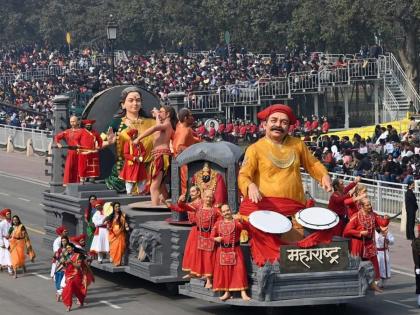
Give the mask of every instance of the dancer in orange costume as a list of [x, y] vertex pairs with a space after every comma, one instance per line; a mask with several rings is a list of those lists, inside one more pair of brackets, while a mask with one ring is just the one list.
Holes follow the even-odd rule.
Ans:
[[115, 266], [120, 266], [123, 264], [123, 260], [126, 249], [126, 236], [129, 229], [128, 224], [126, 220], [126, 215], [121, 210], [121, 206], [119, 202], [113, 202], [112, 205], [113, 209], [113, 213], [105, 220], [109, 222], [109, 234], [110, 254], [110, 258], [112, 262]]

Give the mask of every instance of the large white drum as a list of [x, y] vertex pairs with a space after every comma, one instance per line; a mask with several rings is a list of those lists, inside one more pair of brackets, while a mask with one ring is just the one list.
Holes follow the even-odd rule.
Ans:
[[259, 210], [254, 212], [249, 216], [249, 220], [250, 224], [261, 231], [273, 234], [280, 234], [285, 233], [291, 230], [292, 226], [291, 221], [287, 217], [283, 215], [273, 211], [263, 210]]
[[300, 211], [295, 215], [296, 221], [304, 227], [309, 229], [316, 230], [324, 230], [332, 228], [339, 223], [339, 219], [338, 215], [334, 212], [328, 209], [319, 207], [310, 207], [312, 208], [307, 208]]

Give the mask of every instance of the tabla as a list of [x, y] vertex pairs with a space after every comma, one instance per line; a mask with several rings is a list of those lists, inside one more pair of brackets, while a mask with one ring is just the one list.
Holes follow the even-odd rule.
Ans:
[[249, 216], [249, 220], [250, 224], [261, 231], [273, 234], [280, 234], [285, 233], [291, 230], [292, 224], [290, 220], [285, 216], [279, 213], [273, 211], [263, 210], [259, 210], [254, 212]]
[[339, 219], [338, 215], [334, 212], [328, 209], [319, 207], [313, 207], [300, 210], [295, 216], [296, 221], [301, 225], [306, 228], [314, 230], [326, 230], [334, 227], [339, 223]]

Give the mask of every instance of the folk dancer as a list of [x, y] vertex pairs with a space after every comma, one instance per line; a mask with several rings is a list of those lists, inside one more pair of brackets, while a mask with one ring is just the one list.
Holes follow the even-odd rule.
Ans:
[[106, 217], [103, 210], [104, 200], [99, 199], [95, 201], [94, 200], [93, 205], [97, 210], [93, 216], [92, 221], [95, 226], [95, 231], [91, 246], [90, 251], [97, 254], [98, 263], [102, 263], [104, 259], [109, 251], [109, 244], [107, 224]]
[[144, 146], [141, 142], [134, 144], [133, 141], [137, 138], [138, 134], [137, 129], [131, 129], [126, 133], [130, 137], [130, 141], [125, 142], [124, 147], [124, 165], [120, 173], [119, 178], [125, 181], [127, 195], [132, 195], [134, 185], [137, 185], [138, 189], [137, 189], [140, 194], [144, 193], [146, 188], [147, 178], [147, 174], [144, 162], [143, 164], [146, 153]]
[[102, 143], [103, 141], [98, 132], [92, 129], [92, 126], [95, 122], [95, 120], [82, 120], [82, 124], [84, 127], [81, 132], [80, 145], [79, 150], [78, 148], [79, 158], [78, 169], [80, 181], [83, 183], [89, 178], [92, 182], [96, 178], [100, 176], [100, 165], [99, 154], [98, 150], [102, 148]]
[[[58, 227], [57, 227], [55, 231], [57, 235], [57, 236], [53, 243], [53, 254], [54, 254], [61, 248], [62, 244], [62, 237], [65, 236], [67, 237], [68, 235], [68, 229], [63, 225]], [[53, 279], [56, 271], [56, 264], [53, 259], [53, 261], [51, 266], [51, 270], [50, 275]]]
[[379, 233], [375, 230], [375, 240], [378, 252], [377, 255], [379, 266], [381, 280], [378, 285], [380, 288], [384, 288], [387, 281], [391, 276], [391, 262], [390, 257], [389, 246], [394, 244], [395, 240], [394, 235], [387, 230], [381, 230]]
[[383, 292], [378, 286], [378, 281], [381, 279], [377, 254], [377, 249], [375, 241], [375, 229], [386, 230], [389, 223], [389, 218], [386, 216], [383, 218], [373, 212], [370, 200], [366, 197], [360, 201], [360, 210], [350, 218], [349, 222], [344, 229], [343, 236], [351, 238], [350, 251], [353, 256], [357, 256], [364, 260], [369, 260], [371, 261], [375, 271], [375, 280], [371, 284], [372, 289], [378, 292]]
[[63, 145], [60, 143], [63, 139], [67, 145], [67, 152], [65, 166], [64, 170], [63, 185], [65, 186], [69, 183], [79, 183], [78, 162], [78, 155], [77, 150], [80, 146], [81, 134], [81, 130], [79, 127], [78, 119], [75, 115], [70, 118], [70, 128], [58, 133], [54, 137], [54, 141], [59, 149], [63, 148]]
[[112, 263], [116, 266], [120, 266], [124, 264], [124, 261], [123, 261], [126, 250], [126, 245], [127, 235], [129, 231], [129, 226], [126, 219], [126, 215], [121, 210], [121, 206], [119, 202], [114, 202], [110, 205], [112, 205], [113, 211], [111, 215], [105, 220], [109, 222], [109, 233], [108, 237], [109, 239], [110, 259]]
[[220, 214], [217, 208], [214, 207], [214, 201], [213, 192], [209, 190], [206, 190], [203, 195], [203, 205], [198, 210], [191, 206], [185, 203], [185, 199], [181, 195], [179, 206], [183, 211], [191, 211], [196, 213], [196, 221], [197, 239], [196, 241], [197, 245], [196, 250], [191, 252], [190, 262], [191, 266], [191, 270], [183, 270], [189, 272], [190, 276], [195, 277], [202, 277], [206, 278], [205, 288], [212, 289], [212, 283], [211, 278], [213, 273], [214, 259], [214, 242], [211, 236], [211, 232], [214, 225], [220, 218]]
[[60, 246], [56, 252], [55, 252], [52, 260], [52, 264], [55, 266], [54, 271], [54, 275], [53, 275], [56, 291], [56, 300], [58, 303], [61, 299], [62, 291], [63, 287], [61, 286], [64, 276], [64, 269], [63, 262], [67, 259], [66, 254], [67, 256], [66, 248], [69, 243], [69, 239], [68, 236], [61, 236], [60, 239]]
[[365, 185], [364, 185], [359, 182], [348, 194], [352, 196], [351, 197], [344, 200], [344, 203], [347, 209], [347, 217], [350, 218], [356, 213], [360, 210], [359, 209], [358, 203], [363, 199], [369, 196], [367, 194], [367, 189]]
[[71, 311], [73, 300], [73, 296], [76, 296], [81, 308], [84, 306], [84, 301], [86, 297], [86, 292], [85, 287], [83, 283], [83, 273], [82, 269], [83, 259], [83, 255], [75, 252], [75, 246], [71, 243], [69, 243], [66, 248], [67, 254], [68, 254], [67, 258], [64, 262], [65, 270], [65, 277], [66, 281], [65, 286], [62, 293], [62, 299], [63, 303], [66, 307], [67, 311]]
[[349, 193], [360, 181], [360, 177], [355, 177], [354, 181], [344, 187], [344, 183], [341, 178], [337, 178], [333, 180], [332, 184], [334, 191], [330, 197], [328, 205], [328, 209], [334, 211], [339, 217], [339, 222], [335, 229], [335, 235], [342, 236], [343, 231], [348, 221], [347, 210], [346, 206], [344, 202], [347, 199], [351, 197]]
[[234, 219], [230, 207], [225, 203], [221, 208], [221, 212], [223, 219], [216, 222], [211, 234], [211, 238], [216, 242], [216, 248], [214, 264], [213, 279], [213, 291], [223, 291], [224, 293], [220, 298], [223, 302], [231, 297], [231, 292], [240, 291], [242, 299], [248, 302], [251, 298], [247, 295], [248, 283], [248, 277], [243, 255], [240, 246], [240, 235], [243, 229], [243, 225], [238, 220]]
[[90, 195], [88, 201], [88, 205], [86, 209], [85, 210], [84, 219], [87, 226], [86, 231], [87, 232], [86, 245], [87, 249], [90, 249], [96, 227], [93, 223], [92, 218], [96, 211], [96, 207], [93, 207], [93, 202], [97, 200], [97, 199], [96, 195]]
[[83, 283], [85, 292], [87, 295], [87, 290], [89, 285], [93, 282], [95, 281], [95, 279], [93, 273], [90, 268], [90, 265], [92, 261], [92, 257], [91, 257], [89, 252], [87, 251], [86, 244], [87, 235], [85, 234], [80, 234], [80, 235], [70, 238], [71, 243], [75, 245], [74, 251], [77, 253], [81, 254], [83, 258], [82, 270], [83, 276]]
[[143, 139], [153, 134], [154, 138], [152, 155], [154, 159], [151, 166], [151, 170], [150, 174], [151, 178], [151, 182], [150, 189], [152, 205], [160, 205], [160, 195], [161, 193], [166, 200], [168, 197], [168, 193], [164, 181], [170, 168], [170, 156], [171, 158], [170, 142], [176, 128], [177, 122], [176, 112], [173, 107], [167, 106], [162, 106], [160, 110], [154, 109], [153, 114], [156, 119], [156, 125], [146, 130], [135, 139], [134, 142], [136, 144]]
[[1, 211], [1, 215], [5, 218], [0, 223], [0, 266], [2, 271], [4, 267], [7, 267], [9, 274], [12, 276], [13, 272], [11, 260], [9, 249], [10, 244], [9, 243], [9, 230], [11, 227], [11, 210], [7, 208]]
[[[258, 114], [258, 118], [263, 121], [266, 135], [255, 143], [249, 146], [246, 151], [244, 160], [238, 176], [238, 186], [244, 197], [239, 210], [241, 215], [248, 217], [251, 213], [260, 209], [272, 210], [287, 216], [292, 216], [300, 210], [305, 208], [305, 196], [302, 184], [300, 167], [302, 166], [320, 183], [322, 188], [329, 192], [332, 188], [331, 180], [325, 167], [310, 152], [302, 140], [289, 136], [288, 131], [289, 125], [296, 123], [296, 118], [291, 108], [285, 105], [277, 104], [268, 107]], [[268, 261], [272, 263], [280, 258], [280, 245], [284, 243], [277, 235], [265, 233], [250, 226], [251, 241], [250, 239], [251, 253], [254, 261], [258, 266], [262, 266]], [[295, 224], [295, 228], [291, 235], [296, 238], [304, 236], [296, 230], [300, 227]]]
[[12, 226], [9, 231], [10, 252], [11, 260], [12, 265], [14, 274], [14, 278], [17, 278], [17, 272], [18, 268], [22, 268], [24, 273], [26, 272], [25, 261], [25, 251], [29, 257], [31, 262], [33, 262], [36, 256], [34, 252], [27, 232], [25, 226], [21, 223], [20, 218], [15, 214], [12, 219]]

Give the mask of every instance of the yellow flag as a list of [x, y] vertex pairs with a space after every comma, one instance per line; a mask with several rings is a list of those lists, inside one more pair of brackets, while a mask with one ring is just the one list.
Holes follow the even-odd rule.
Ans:
[[71, 36], [70, 32], [67, 32], [66, 35], [66, 41], [69, 46], [71, 42]]

